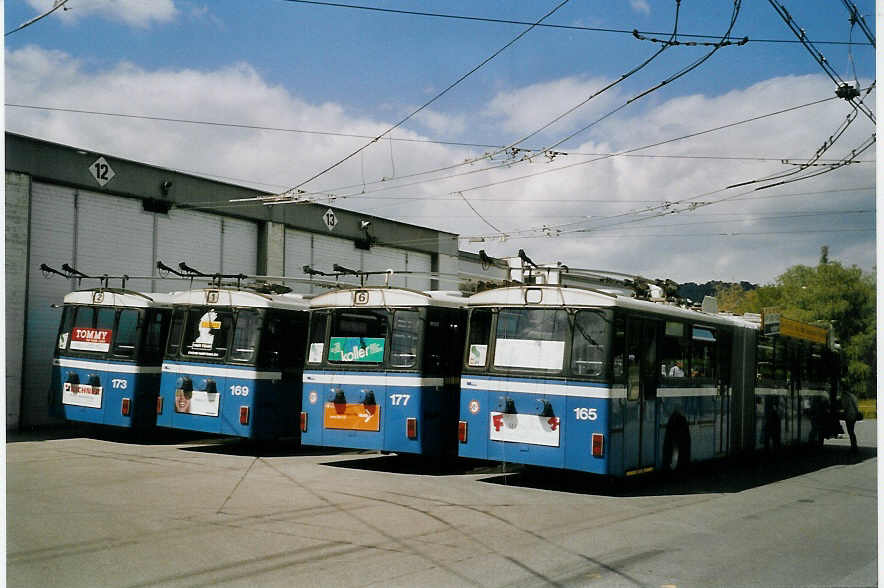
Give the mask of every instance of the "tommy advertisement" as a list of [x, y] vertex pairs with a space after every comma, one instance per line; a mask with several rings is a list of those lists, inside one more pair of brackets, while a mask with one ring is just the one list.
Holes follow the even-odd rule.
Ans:
[[108, 329], [88, 328], [74, 327], [71, 333], [70, 349], [74, 350], [100, 352], [108, 352], [110, 345], [112, 330]]

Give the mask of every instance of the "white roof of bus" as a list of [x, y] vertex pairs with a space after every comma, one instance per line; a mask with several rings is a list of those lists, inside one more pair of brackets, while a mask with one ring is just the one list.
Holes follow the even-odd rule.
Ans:
[[[703, 321], [712, 323], [738, 325], [745, 328], [758, 329], [759, 325], [737, 316], [722, 314], [713, 314], [663, 303], [651, 302], [582, 288], [551, 286], [519, 286], [491, 289], [472, 295], [467, 300], [468, 306], [501, 306], [537, 308], [550, 307], [620, 307], [684, 320]], [[541, 291], [540, 302], [526, 303], [526, 295], [529, 290]]]
[[144, 293], [128, 290], [96, 288], [71, 292], [64, 296], [64, 304], [78, 304], [100, 306], [145, 308], [159, 306], [167, 306], [171, 304], [169, 294], [157, 293]]
[[[168, 295], [172, 304], [177, 305], [249, 307], [262, 308], [275, 308], [293, 310], [308, 310], [308, 303], [301, 294], [266, 294], [249, 291], [222, 288], [220, 289], [205, 288], [185, 291], [173, 292]], [[210, 292], [217, 292], [217, 298], [211, 302], [208, 301]]]
[[[465, 307], [467, 298], [458, 292], [444, 291], [419, 291], [400, 288], [372, 287], [337, 290], [315, 296], [310, 301], [310, 308], [348, 307], [372, 307], [376, 308], [433, 306], [454, 307]], [[367, 300], [356, 302], [356, 292], [365, 292], [368, 296]]]

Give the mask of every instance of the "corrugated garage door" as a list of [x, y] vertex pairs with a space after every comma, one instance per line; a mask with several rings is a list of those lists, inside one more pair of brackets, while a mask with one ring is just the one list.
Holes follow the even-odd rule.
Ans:
[[[359, 252], [351, 240], [319, 235], [313, 235], [313, 268], [325, 272], [332, 272], [334, 263], [355, 270], [360, 269], [360, 261]], [[340, 277], [339, 282], [349, 284], [359, 284], [359, 279], [351, 276]], [[319, 292], [328, 291], [325, 288], [313, 287], [313, 292]]]
[[220, 272], [228, 274], [240, 273], [254, 275], [257, 271], [258, 249], [258, 225], [254, 222], [241, 219], [225, 218], [222, 222], [222, 255]]
[[431, 286], [431, 277], [428, 275], [432, 268], [431, 255], [423, 253], [409, 251], [407, 254], [407, 271], [422, 272], [424, 275], [413, 276], [409, 275], [406, 282], [409, 288], [419, 290], [429, 290]]
[[[150, 276], [153, 272], [153, 214], [144, 212], [140, 200], [122, 198], [81, 191], [78, 195], [76, 268], [89, 275], [98, 274], [141, 276]], [[135, 289], [147, 289], [150, 283], [131, 282], [126, 286]], [[114, 281], [109, 285], [120, 288], [120, 282]], [[98, 282], [90, 281], [88, 287], [98, 286]]]
[[61, 314], [60, 309], [52, 309], [51, 304], [62, 304], [64, 295], [76, 287], [74, 283], [57, 276], [46, 280], [39, 269], [40, 264], [44, 263], [57, 269], [64, 263], [74, 263], [75, 221], [75, 201], [73, 189], [32, 183], [30, 244], [28, 262], [28, 304], [26, 317], [26, 336], [22, 380], [23, 392], [20, 421], [23, 426], [48, 423], [48, 396], [52, 354]]
[[[312, 249], [311, 234], [291, 229], [285, 229], [285, 236], [284, 261], [284, 275], [291, 277], [304, 277], [303, 266], [312, 264]], [[301, 283], [292, 282], [287, 284], [294, 292], [301, 293], [310, 293], [311, 289], [309, 285]]]
[[[157, 215], [157, 259], [176, 269], [182, 260], [189, 266], [205, 273], [214, 273], [220, 271], [221, 263], [221, 217], [200, 212], [171, 209], [167, 215]], [[186, 290], [190, 288], [190, 281], [173, 281], [165, 280], [156, 282], [155, 289], [161, 291]]]
[[[363, 251], [362, 262], [362, 269], [365, 271], [384, 271], [391, 269], [395, 272], [403, 272], [407, 270], [406, 255], [404, 251], [382, 246], [374, 246], [368, 251]], [[392, 285], [402, 287], [406, 286], [406, 274], [393, 275]], [[385, 283], [383, 276], [373, 276], [369, 278], [369, 284], [381, 285]]]

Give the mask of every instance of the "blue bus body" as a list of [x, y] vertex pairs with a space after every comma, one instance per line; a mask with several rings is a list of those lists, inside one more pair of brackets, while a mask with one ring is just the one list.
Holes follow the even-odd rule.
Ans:
[[301, 297], [293, 295], [269, 295], [237, 290], [206, 288], [171, 295], [173, 304], [172, 324], [162, 368], [157, 425], [165, 427], [261, 440], [298, 435], [297, 420], [299, 411], [301, 370], [306, 333], [307, 305]]
[[[460, 403], [458, 455], [465, 457], [573, 470], [620, 477], [662, 470], [681, 470], [690, 463], [756, 450], [763, 447], [820, 442], [830, 434], [833, 360], [824, 343], [762, 333], [759, 322], [589, 290], [551, 286], [519, 286], [486, 291], [470, 297], [468, 327]], [[756, 362], [756, 350], [768, 345], [776, 351]]]
[[302, 444], [436, 456], [454, 455], [463, 325], [462, 300], [450, 294], [381, 288], [365, 288], [323, 294], [311, 300], [311, 322], [309, 351], [303, 378], [301, 436]]
[[66, 296], [53, 360], [49, 405], [54, 416], [71, 421], [126, 428], [148, 429], [155, 425], [163, 345], [167, 332], [171, 310], [163, 295], [105, 288], [72, 292]]

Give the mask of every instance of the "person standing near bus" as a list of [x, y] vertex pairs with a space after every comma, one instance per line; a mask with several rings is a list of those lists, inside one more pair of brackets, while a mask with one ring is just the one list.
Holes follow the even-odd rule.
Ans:
[[859, 417], [859, 411], [856, 398], [852, 393], [845, 391], [842, 395], [841, 403], [842, 413], [851, 443], [851, 452], [855, 453], [858, 452], [858, 447], [855, 432], [855, 424]]

